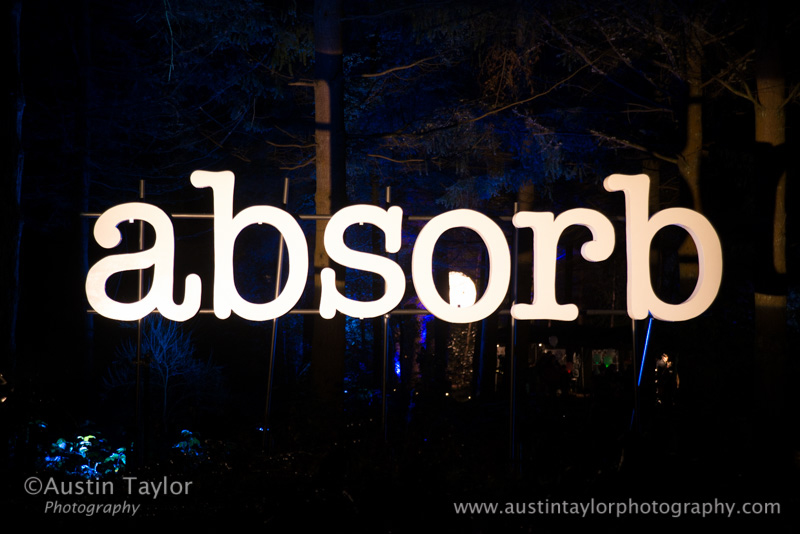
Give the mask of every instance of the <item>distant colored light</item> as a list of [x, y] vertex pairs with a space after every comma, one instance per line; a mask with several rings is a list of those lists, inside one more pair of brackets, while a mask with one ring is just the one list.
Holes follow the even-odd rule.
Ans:
[[465, 308], [475, 304], [477, 297], [477, 289], [472, 279], [463, 273], [451, 271], [449, 274], [449, 298], [450, 304], [459, 308]]

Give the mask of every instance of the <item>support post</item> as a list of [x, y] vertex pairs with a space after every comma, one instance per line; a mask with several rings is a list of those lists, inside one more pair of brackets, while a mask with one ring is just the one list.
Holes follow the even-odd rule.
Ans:
[[[270, 424], [272, 395], [277, 337], [278, 318], [276, 316], [273, 320], [270, 345], [270, 353], [268, 363], [268, 371], [265, 412], [263, 428], [263, 437], [262, 448], [266, 451], [270, 450], [272, 445]], [[279, 232], [279, 237], [278, 254], [276, 272], [275, 289], [274, 296], [276, 300], [279, 297], [281, 288], [284, 241], [283, 234]], [[289, 180], [287, 176], [284, 180], [284, 184], [282, 202], [285, 211], [288, 207], [288, 198]]]

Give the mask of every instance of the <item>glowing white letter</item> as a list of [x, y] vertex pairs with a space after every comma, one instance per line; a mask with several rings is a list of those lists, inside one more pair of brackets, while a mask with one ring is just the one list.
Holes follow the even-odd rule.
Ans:
[[[212, 187], [214, 199], [214, 237], [215, 257], [214, 312], [218, 318], [227, 319], [233, 311], [242, 318], [254, 321], [269, 320], [289, 312], [302, 295], [308, 274], [308, 250], [305, 237], [298, 223], [285, 211], [271, 206], [251, 206], [232, 217], [234, 182], [234, 174], [229, 171], [218, 172], [196, 171], [191, 174], [191, 182], [196, 188]], [[270, 224], [283, 234], [287, 248], [290, 267], [287, 282], [281, 293], [275, 300], [265, 303], [252, 303], [242, 298], [236, 289], [233, 274], [233, 251], [236, 238], [245, 227], [258, 223]]]
[[[153, 247], [144, 251], [109, 256], [100, 260], [89, 270], [85, 285], [88, 302], [99, 314], [112, 319], [127, 321], [137, 320], [147, 315], [157, 308], [164, 317], [176, 321], [184, 321], [195, 315], [199, 309], [201, 296], [201, 279], [195, 274], [187, 275], [184, 303], [178, 306], [173, 300], [174, 258], [175, 249], [173, 227], [168, 216], [157, 207], [143, 203], [127, 203], [110, 208], [99, 217], [94, 228], [94, 236], [99, 245], [107, 249], [117, 247], [122, 237], [117, 225], [125, 221], [142, 220], [154, 227], [156, 238]], [[153, 266], [154, 270], [152, 285], [147, 295], [139, 301], [131, 303], [122, 303], [109, 298], [106, 292], [106, 282], [111, 275], [125, 271], [146, 269]]]
[[385, 247], [387, 252], [394, 253], [399, 251], [401, 245], [402, 209], [396, 206], [384, 210], [376, 206], [364, 205], [357, 205], [344, 208], [331, 217], [324, 233], [324, 247], [331, 259], [344, 266], [379, 274], [385, 279], [385, 294], [380, 299], [373, 301], [360, 301], [347, 298], [340, 294], [336, 288], [335, 271], [330, 268], [323, 269], [321, 273], [322, 288], [320, 306], [320, 315], [327, 319], [333, 318], [337, 310], [352, 317], [365, 318], [376, 317], [389, 312], [399, 304], [405, 292], [405, 276], [399, 265], [387, 258], [350, 249], [344, 244], [344, 232], [351, 225], [365, 222], [374, 224], [383, 230], [386, 236]]
[[[626, 207], [627, 271], [628, 280], [627, 289], [628, 315], [634, 319], [645, 319], [649, 312], [657, 319], [668, 321], [682, 321], [692, 319], [706, 310], [714, 300], [720, 287], [722, 274], [722, 252], [719, 238], [708, 220], [697, 212], [683, 208], [671, 208], [663, 210], [648, 218], [648, 201], [649, 179], [647, 175], [628, 175], [614, 174], [605, 179], [604, 186], [607, 191], [624, 191]], [[649, 262], [651, 242], [658, 230], [671, 225], [678, 226], [687, 231], [694, 241], [698, 252], [699, 274], [696, 286], [691, 296], [683, 303], [674, 305], [661, 301], [652, 290]]]
[[512, 316], [517, 319], [548, 319], [571, 321], [578, 317], [578, 308], [574, 304], [558, 305], [555, 295], [557, 250], [558, 240], [564, 230], [570, 225], [583, 225], [591, 230], [593, 239], [582, 246], [581, 253], [585, 259], [595, 262], [607, 259], [613, 251], [615, 240], [613, 225], [606, 217], [596, 211], [582, 208], [568, 210], [555, 218], [552, 212], [521, 212], [514, 215], [513, 223], [517, 228], [530, 227], [534, 232], [534, 296], [532, 304], [514, 304], [511, 309]]
[[[418, 297], [427, 310], [439, 318], [452, 323], [466, 323], [479, 321], [490, 315], [499, 307], [506, 295], [510, 279], [511, 260], [507, 241], [501, 229], [488, 217], [475, 211], [462, 209], [448, 212], [433, 218], [421, 231], [416, 241], [412, 255], [412, 276]], [[489, 283], [484, 294], [478, 302], [471, 306], [460, 308], [449, 304], [441, 298], [434, 284], [432, 269], [432, 258], [435, 245], [441, 235], [446, 231], [457, 226], [471, 229], [478, 233], [488, 250], [490, 265]]]

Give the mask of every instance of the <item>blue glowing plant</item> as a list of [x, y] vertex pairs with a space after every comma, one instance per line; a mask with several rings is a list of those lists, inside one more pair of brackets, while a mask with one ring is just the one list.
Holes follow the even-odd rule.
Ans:
[[176, 449], [184, 455], [193, 458], [200, 458], [206, 456], [206, 451], [199, 439], [193, 435], [191, 431], [185, 429], [181, 431], [181, 441], [173, 445], [173, 449]]
[[69, 441], [61, 437], [53, 443], [40, 461], [43, 468], [85, 478], [99, 478], [124, 471], [126, 466], [126, 448], [122, 447], [114, 449], [109, 448], [106, 440], [93, 435], [76, 436], [75, 441]]

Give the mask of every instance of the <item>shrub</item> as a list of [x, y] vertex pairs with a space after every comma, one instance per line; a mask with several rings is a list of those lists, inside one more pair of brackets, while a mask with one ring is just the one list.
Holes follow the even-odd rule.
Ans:
[[126, 464], [126, 449], [122, 447], [114, 449], [110, 447], [105, 440], [93, 435], [78, 436], [73, 442], [60, 438], [52, 444], [47, 453], [40, 459], [40, 463], [43, 468], [89, 479], [97, 478], [124, 471]]

